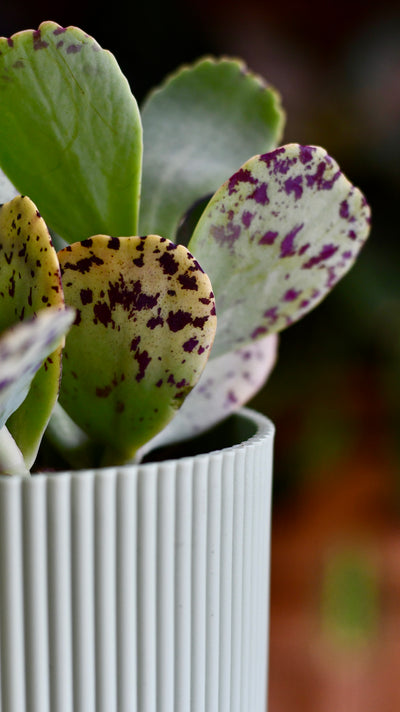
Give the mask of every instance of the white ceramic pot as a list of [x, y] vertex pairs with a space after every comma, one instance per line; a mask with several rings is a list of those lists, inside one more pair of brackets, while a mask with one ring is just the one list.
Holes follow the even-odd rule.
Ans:
[[89, 471], [34, 475], [29, 479], [0, 477], [0, 622], [1, 712], [266, 712], [270, 526], [273, 426], [265, 417], [244, 408], [232, 421], [245, 432], [243, 443], [217, 451], [165, 462]]

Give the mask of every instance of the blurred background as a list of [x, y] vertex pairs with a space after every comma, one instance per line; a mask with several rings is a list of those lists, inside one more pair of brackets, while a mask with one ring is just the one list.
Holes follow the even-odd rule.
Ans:
[[279, 364], [268, 383], [251, 405], [267, 414], [277, 425], [272, 540], [270, 676], [269, 712], [394, 712], [400, 708], [400, 512], [400, 240], [398, 215], [400, 203], [400, 9], [399, 2], [299, 2], [271, 3], [260, 0], [211, 0], [132, 2], [117, 0], [102, 9], [84, 1], [0, 0], [0, 35], [7, 36], [51, 18], [62, 25], [75, 24], [96, 37], [100, 44], [114, 52], [138, 100], [176, 66], [205, 54], [241, 56], [251, 68], [279, 89], [288, 116], [284, 140], [323, 145], [336, 159], [345, 173], [362, 189], [372, 206], [373, 224], [371, 236], [356, 266], [320, 307], [281, 336]]

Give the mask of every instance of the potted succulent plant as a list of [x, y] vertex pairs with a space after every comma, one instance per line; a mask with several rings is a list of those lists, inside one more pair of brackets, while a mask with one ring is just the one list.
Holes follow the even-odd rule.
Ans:
[[[350, 268], [369, 232], [369, 209], [364, 198], [322, 148], [292, 144], [277, 148], [284, 126], [278, 94], [237, 60], [207, 58], [181, 69], [148, 97], [141, 112], [113, 56], [79, 29], [45, 21], [37, 31], [28, 30], [0, 40], [0, 366], [0, 645], [2, 710], [82, 710], [264, 712], [266, 689], [269, 520], [273, 427], [264, 417], [240, 407], [263, 385], [276, 357], [277, 333], [312, 309]], [[208, 453], [200, 435], [233, 413], [229, 437], [224, 425], [216, 426]], [[174, 445], [173, 459], [155, 462], [154, 448]]]

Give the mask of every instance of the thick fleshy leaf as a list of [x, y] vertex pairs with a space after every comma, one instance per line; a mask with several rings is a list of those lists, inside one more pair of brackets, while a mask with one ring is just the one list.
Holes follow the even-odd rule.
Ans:
[[114, 238], [98, 235], [86, 241], [67, 247], [59, 253], [66, 302], [77, 309], [77, 318], [66, 340], [60, 402], [72, 419], [105, 451], [103, 462], [121, 462], [131, 458], [137, 449], [167, 424], [199, 378], [207, 360], [216, 328], [215, 305], [209, 280], [187, 249], [158, 236]]
[[[61, 310], [64, 306], [60, 272], [57, 255], [52, 245], [48, 230], [35, 205], [29, 198], [19, 196], [0, 207], [0, 333], [19, 322], [37, 314], [44, 308], [55, 307]], [[20, 407], [9, 420], [8, 427], [23, 453], [29, 468], [35, 458], [40, 441], [58, 394], [61, 363], [61, 347], [58, 347], [48, 358], [37, 374], [31, 386], [29, 394]]]
[[290, 144], [263, 155], [254, 157], [241, 167], [214, 195], [199, 221], [188, 246], [210, 276], [217, 303], [218, 330], [213, 350], [213, 358], [268, 334], [281, 330], [300, 318], [319, 303], [353, 264], [369, 232], [370, 211], [362, 193], [347, 180], [336, 163], [322, 148]]
[[0, 170], [0, 205], [11, 200], [18, 195], [18, 192], [1, 169]]
[[3, 475], [16, 475], [29, 476], [29, 471], [26, 466], [21, 452], [7, 428], [5, 425], [0, 430], [0, 473]]
[[144, 140], [142, 201], [140, 215], [140, 233], [145, 234], [153, 232], [175, 239], [179, 222], [187, 211], [196, 201], [213, 193], [249, 156], [269, 150], [278, 144], [283, 126], [283, 114], [277, 93], [262, 80], [249, 72], [242, 62], [235, 60], [205, 58], [194, 65], [182, 68], [149, 96], [142, 109]]
[[146, 444], [141, 452], [141, 456], [155, 448], [179, 442], [198, 435], [209, 429], [236, 411], [253, 397], [265, 383], [275, 365], [277, 354], [278, 335], [272, 334], [234, 352], [215, 358], [210, 358], [197, 385], [192, 391], [172, 421], [150, 443]]
[[52, 308], [40, 310], [37, 316], [23, 322], [19, 323], [3, 332], [0, 336], [0, 430], [11, 416], [26, 398], [33, 379], [35, 375], [45, 360], [61, 343], [64, 335], [73, 322], [74, 314], [73, 309], [63, 309]]
[[137, 106], [128, 84], [112, 54], [101, 49], [97, 42], [76, 27], [63, 28], [53, 22], [44, 22], [37, 31], [25, 30], [8, 39], [0, 37], [0, 165], [19, 191], [30, 196], [38, 205], [48, 225], [69, 242], [84, 239], [97, 232], [107, 231], [113, 234], [130, 234], [136, 231], [141, 169], [141, 123]]

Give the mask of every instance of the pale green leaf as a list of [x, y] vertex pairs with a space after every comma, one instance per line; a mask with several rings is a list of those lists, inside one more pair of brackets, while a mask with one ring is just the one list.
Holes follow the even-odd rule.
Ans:
[[128, 84], [112, 54], [100, 48], [94, 39], [75, 27], [62, 28], [54, 22], [44, 22], [37, 31], [28, 30], [0, 40], [0, 165], [20, 192], [28, 195], [35, 201], [49, 226], [69, 242], [86, 238], [95, 233], [105, 231], [112, 234], [129, 234], [136, 232], [141, 170], [141, 123], [136, 103]]
[[142, 197], [140, 217], [140, 234], [156, 233], [175, 239], [179, 223], [186, 212], [196, 201], [213, 193], [249, 156], [269, 150], [279, 142], [283, 126], [283, 115], [277, 93], [262, 80], [249, 72], [241, 61], [226, 59], [218, 60], [206, 58], [193, 65], [182, 68], [149, 96], [142, 109], [144, 140]]
[[333, 159], [321, 148], [290, 144], [269, 153], [252, 158], [221, 187], [210, 201], [197, 225], [189, 247], [210, 277], [216, 299], [218, 318], [218, 329], [213, 351], [213, 357], [230, 351], [265, 335], [281, 330], [300, 318], [321, 301], [353, 264], [369, 232], [370, 211], [362, 193], [349, 182]]
[[73, 309], [64, 309], [51, 308], [41, 310], [37, 316], [23, 322], [19, 323], [3, 332], [0, 336], [0, 430], [5, 424], [9, 418], [20, 406], [26, 398], [33, 379], [45, 360], [60, 344], [63, 340], [63, 336], [72, 323], [74, 316]]

